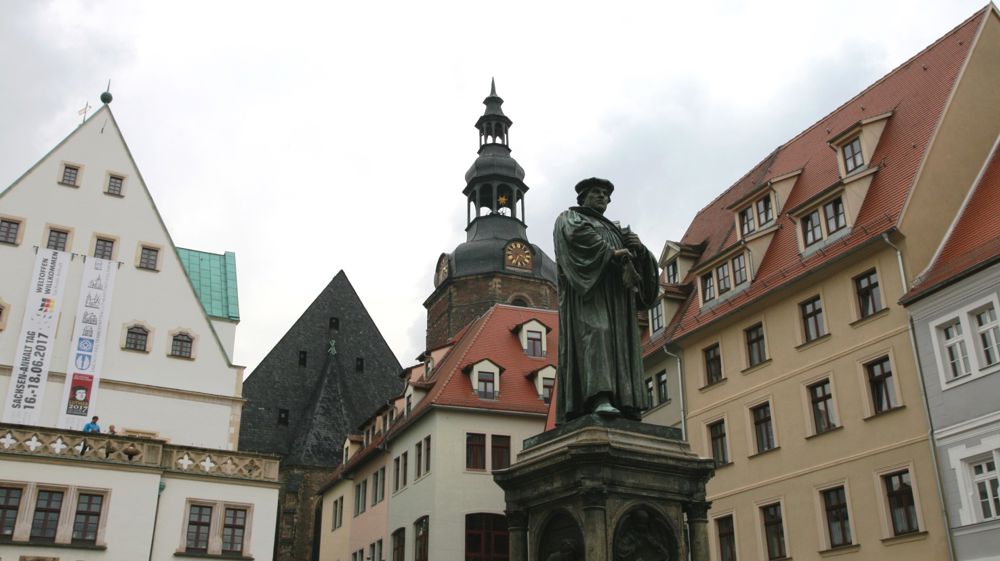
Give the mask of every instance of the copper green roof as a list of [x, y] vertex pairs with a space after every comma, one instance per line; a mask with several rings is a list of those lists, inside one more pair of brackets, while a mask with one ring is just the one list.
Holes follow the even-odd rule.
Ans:
[[216, 254], [177, 247], [177, 253], [205, 311], [211, 317], [239, 321], [239, 316], [235, 253]]

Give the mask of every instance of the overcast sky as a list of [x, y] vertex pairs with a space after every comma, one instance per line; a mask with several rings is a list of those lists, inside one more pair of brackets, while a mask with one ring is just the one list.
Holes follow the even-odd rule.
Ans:
[[631, 226], [656, 255], [666, 239], [679, 239], [696, 212], [774, 149], [982, 8], [983, 0], [786, 2], [359, 2], [174, 2], [3, 2], [0, 6], [0, 189], [8, 185], [76, 127], [84, 103], [95, 106], [110, 77], [113, 110], [176, 244], [198, 250], [236, 253], [242, 319], [237, 332], [236, 361], [252, 370], [337, 272], [343, 268], [400, 361], [407, 365], [424, 347], [425, 309], [437, 257], [465, 240], [464, 173], [477, 155], [476, 122], [493, 75], [513, 126], [509, 137], [514, 156], [526, 171], [528, 236], [552, 256], [551, 226], [558, 211], [573, 203], [575, 181], [594, 175], [610, 178], [617, 186], [608, 216]]

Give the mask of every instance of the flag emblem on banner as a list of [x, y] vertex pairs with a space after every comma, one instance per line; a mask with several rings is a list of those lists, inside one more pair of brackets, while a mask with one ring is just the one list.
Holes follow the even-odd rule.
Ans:
[[46, 298], [42, 297], [38, 310], [38, 312], [49, 313], [54, 309], [55, 304], [55, 300], [51, 298]]
[[90, 354], [78, 353], [76, 356], [75, 363], [78, 369], [83, 370], [90, 370], [92, 362], [92, 357]]
[[94, 348], [94, 339], [85, 338], [81, 337], [78, 341], [78, 351], [85, 352], [93, 352]]

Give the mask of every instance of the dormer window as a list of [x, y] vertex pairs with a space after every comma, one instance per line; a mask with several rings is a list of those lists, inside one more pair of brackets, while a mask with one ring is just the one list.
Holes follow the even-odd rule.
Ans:
[[804, 245], [808, 247], [822, 240], [823, 236], [820, 223], [819, 210], [814, 210], [808, 214], [802, 219], [801, 223]]
[[864, 157], [862, 153], [860, 134], [842, 146], [842, 150], [846, 174], [850, 174], [864, 166]]
[[539, 398], [545, 402], [549, 404], [555, 383], [556, 368], [550, 364], [529, 373], [526, 376], [534, 385]]
[[730, 290], [730, 279], [728, 263], [724, 263], [716, 268], [716, 273], [718, 284], [718, 293], [721, 295]]
[[678, 267], [677, 260], [675, 259], [668, 262], [665, 269], [666, 273], [666, 282], [672, 284], [678, 284]]
[[839, 197], [825, 204], [823, 208], [826, 221], [827, 236], [846, 227], [846, 219], [842, 199]]
[[663, 318], [663, 310], [662, 305], [659, 301], [650, 308], [650, 317], [651, 329], [654, 333], [662, 329], [664, 325]]
[[773, 220], [773, 213], [772, 204], [770, 196], [766, 196], [755, 203], [757, 214], [758, 223], [762, 227]]
[[744, 283], [747, 279], [746, 261], [744, 253], [740, 253], [732, 259], [734, 284], [738, 286]]
[[542, 332], [534, 330], [527, 330], [527, 342], [526, 353], [530, 356], [534, 356], [539, 357], [544, 355], [542, 343]]
[[741, 236], [745, 237], [755, 231], [754, 212], [752, 207], [747, 207], [739, 212], [739, 220]]
[[803, 247], [808, 248], [847, 228], [847, 218], [842, 197], [839, 196], [805, 213], [800, 219]]
[[511, 331], [516, 334], [520, 343], [521, 347], [526, 355], [532, 357], [545, 357], [547, 354], [547, 339], [546, 335], [550, 331], [549, 327], [536, 319], [531, 319], [513, 327]]
[[555, 381], [555, 377], [542, 377], [542, 396], [543, 400], [546, 404], [550, 403], [552, 394], [554, 389]]
[[497, 398], [495, 374], [494, 372], [478, 371], [477, 393], [479, 398], [493, 400]]
[[469, 381], [473, 392], [479, 399], [492, 400], [499, 399], [500, 387], [500, 377], [504, 369], [499, 365], [488, 359], [483, 359], [465, 366], [462, 370], [469, 377]]
[[714, 281], [712, 273], [710, 272], [701, 276], [702, 298], [703, 302], [709, 302], [715, 298], [714, 287]]

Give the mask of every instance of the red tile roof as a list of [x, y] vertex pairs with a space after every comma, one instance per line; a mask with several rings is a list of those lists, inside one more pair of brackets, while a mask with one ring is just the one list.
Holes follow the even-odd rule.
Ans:
[[[697, 214], [680, 243], [691, 246], [705, 244], [705, 249], [694, 268], [712, 259], [737, 242], [733, 210], [726, 208], [772, 178], [802, 169], [778, 219], [778, 227], [750, 288], [706, 310], [702, 310], [695, 290], [667, 328], [666, 335], [672, 339], [682, 337], [804, 275], [818, 267], [896, 227], [933, 133], [980, 24], [992, 7], [988, 6], [914, 57], [777, 149]], [[796, 224], [786, 212], [840, 181], [836, 153], [827, 143], [857, 121], [892, 111], [871, 160], [872, 166], [878, 166], [859, 214], [849, 235], [803, 259], [798, 249]], [[644, 354], [653, 353], [663, 342], [659, 336], [645, 345]], [[694, 273], [689, 273], [684, 283], [694, 283]]]
[[934, 260], [915, 285], [900, 301], [907, 304], [993, 263], [1000, 262], [1000, 175], [1000, 138], [998, 138], [991, 156], [953, 227]]

